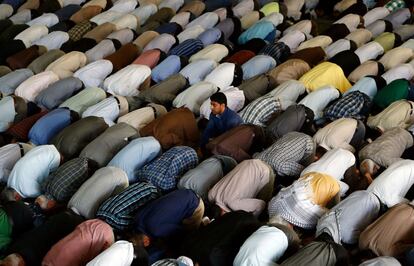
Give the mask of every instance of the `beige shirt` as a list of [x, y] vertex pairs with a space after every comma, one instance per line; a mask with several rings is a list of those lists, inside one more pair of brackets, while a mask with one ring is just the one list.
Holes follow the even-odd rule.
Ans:
[[396, 47], [396, 48], [390, 50], [383, 55], [379, 61], [384, 67], [386, 71], [387, 70], [388, 70], [399, 65], [404, 63], [408, 61], [414, 56], [414, 52], [409, 48], [400, 47]]
[[330, 123], [324, 127], [318, 130], [317, 132], [313, 137], [316, 144], [328, 150], [338, 148], [342, 148], [353, 152], [356, 150], [349, 144], [355, 132], [357, 125], [357, 120], [350, 118], [340, 118]]
[[154, 120], [158, 117], [160, 117], [166, 114], [167, 112], [166, 108], [164, 106], [156, 104], [150, 104], [149, 106], [138, 109], [127, 114], [119, 118], [117, 122], [119, 123], [123, 122], [133, 127], [138, 131]]
[[380, 113], [375, 116], [371, 116], [368, 118], [367, 125], [372, 128], [378, 128], [382, 131], [385, 131], [394, 127], [398, 127], [405, 128], [409, 127], [414, 121], [414, 110], [413, 112], [414, 103], [410, 101], [404, 100], [401, 100], [394, 102], [390, 105], [384, 110]]
[[86, 55], [84, 53], [76, 51], [73, 51], [69, 53], [64, 55], [47, 66], [46, 71], [53, 71], [61, 79], [73, 76], [74, 72], [75, 72], [80, 68], [86, 65], [87, 59]]
[[190, 63], [201, 59], [211, 59], [217, 61], [215, 62], [220, 62], [223, 58], [227, 56], [229, 52], [226, 46], [225, 46], [221, 44], [211, 44], [206, 47], [200, 51], [190, 57], [189, 61]]
[[59, 80], [59, 76], [54, 73], [55, 72], [49, 71], [45, 71], [33, 76], [32, 76], [27, 79], [17, 87], [15, 91], [15, 95], [21, 97], [27, 101], [31, 101], [33, 102], [38, 94], [45, 89], [51, 84]]
[[35, 25], [28, 28], [21, 32], [16, 36], [15, 35], [14, 40], [21, 40], [27, 48], [31, 46], [33, 42], [39, 39], [48, 34], [49, 31], [47, 27], [42, 25]]
[[297, 47], [297, 51], [307, 48], [316, 47], [320, 47], [325, 48], [331, 44], [332, 43], [332, 39], [328, 36], [322, 35], [320, 35], [315, 37], [300, 44], [298, 48]]
[[372, 39], [372, 33], [369, 31], [365, 29], [357, 29], [353, 31], [346, 36], [345, 39], [349, 40], [354, 41], [357, 46], [358, 47], [359, 47], [363, 45]]

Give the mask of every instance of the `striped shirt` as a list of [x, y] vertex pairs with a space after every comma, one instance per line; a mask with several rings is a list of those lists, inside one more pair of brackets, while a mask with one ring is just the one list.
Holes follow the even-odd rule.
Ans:
[[275, 98], [274, 96], [270, 95], [266, 95], [259, 98], [252, 102], [243, 109], [240, 113], [241, 117], [246, 124], [252, 124], [264, 127], [270, 118], [274, 113], [282, 110], [281, 106], [280, 101]]
[[270, 165], [278, 176], [290, 176], [295, 177], [299, 176], [302, 170], [312, 161], [315, 148], [315, 144], [311, 136], [298, 132], [290, 132], [277, 141], [271, 146], [262, 152], [254, 155], [254, 159], [259, 159]]
[[201, 40], [197, 39], [189, 39], [184, 41], [178, 45], [174, 47], [169, 51], [168, 55], [173, 55], [191, 57], [191, 56], [204, 48], [204, 46]]
[[135, 214], [139, 208], [143, 206], [147, 203], [159, 197], [159, 192], [155, 186], [148, 182], [139, 182], [132, 185], [127, 188], [121, 193], [106, 200], [99, 208], [95, 216], [103, 220], [109, 224], [113, 227], [118, 230], [123, 230], [127, 229], [132, 225]]

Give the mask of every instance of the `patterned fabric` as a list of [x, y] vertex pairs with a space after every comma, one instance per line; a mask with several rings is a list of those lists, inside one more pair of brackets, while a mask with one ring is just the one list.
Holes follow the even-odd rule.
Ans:
[[245, 107], [240, 113], [241, 117], [246, 124], [252, 124], [264, 127], [272, 115], [276, 112], [282, 110], [280, 102], [274, 96], [270, 95], [266, 95], [257, 99]]
[[325, 111], [325, 117], [334, 120], [341, 118], [352, 118], [359, 119], [363, 120], [368, 113], [372, 104], [370, 97], [363, 93], [359, 91], [355, 91], [350, 93], [349, 93], [344, 96], [340, 99], [328, 107]]
[[279, 66], [290, 54], [290, 49], [287, 45], [282, 42], [276, 42], [278, 43], [267, 44], [259, 53], [259, 54], [268, 55], [274, 58]]
[[392, 0], [383, 6], [386, 8], [391, 12], [389, 13], [391, 13], [398, 9], [405, 8], [405, 1], [403, 0]]
[[70, 40], [75, 41], [76, 41], [80, 40], [83, 36], [85, 34], [89, 31], [94, 27], [94, 24], [89, 21], [84, 21], [79, 23], [69, 30], [68, 32]]
[[147, 203], [159, 197], [159, 192], [155, 186], [148, 182], [139, 182], [132, 185], [127, 188], [119, 194], [106, 200], [99, 208], [96, 214], [96, 217], [100, 218], [116, 229], [120, 230], [124, 230], [129, 228], [133, 223], [133, 221], [136, 211]]
[[204, 47], [203, 43], [198, 39], [188, 39], [173, 48], [169, 51], [168, 55], [173, 55], [190, 57], [194, 54], [203, 49]]
[[289, 176], [294, 177], [299, 176], [303, 169], [312, 161], [315, 146], [313, 138], [303, 133], [295, 132], [290, 132], [284, 136], [264, 151], [254, 156], [255, 159], [259, 159], [272, 166], [278, 176]]
[[189, 147], [185, 146], [177, 146], [170, 149], [161, 156], [152, 162], [148, 164], [141, 169], [137, 173], [137, 180], [145, 180], [149, 181], [162, 190], [167, 191], [175, 188], [176, 186], [177, 179], [189, 170], [195, 167], [198, 163], [198, 158], [195, 150]]
[[44, 186], [44, 190], [47, 196], [61, 202], [69, 201], [71, 197], [75, 194], [78, 189], [84, 182], [88, 177], [88, 159], [84, 158], [76, 158], [67, 162], [62, 165], [49, 177], [47, 182]]

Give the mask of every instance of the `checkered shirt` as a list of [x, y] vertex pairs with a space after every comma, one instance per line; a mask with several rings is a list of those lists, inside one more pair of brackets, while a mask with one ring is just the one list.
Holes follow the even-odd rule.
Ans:
[[241, 118], [243, 119], [244, 123], [248, 124], [252, 124], [260, 126], [265, 127], [267, 122], [274, 113], [281, 110], [281, 105], [279, 101], [274, 96], [270, 95], [265, 95], [255, 100], [245, 107], [240, 113]]
[[58, 168], [48, 179], [44, 186], [44, 190], [46, 193], [46, 195], [58, 201], [64, 202], [69, 201], [71, 197], [75, 194], [78, 189], [88, 178], [88, 159], [84, 158], [75, 158], [65, 163]]
[[96, 214], [97, 217], [103, 220], [113, 227], [118, 230], [125, 230], [130, 228], [134, 221], [134, 217], [138, 209], [153, 200], [159, 197], [160, 195], [156, 187], [148, 182], [138, 182], [128, 187], [121, 193], [106, 200], [99, 208]]
[[69, 30], [68, 32], [70, 40], [75, 41], [76, 41], [80, 40], [83, 36], [84, 35], [94, 27], [94, 24], [88, 21], [84, 21], [79, 23]]
[[176, 186], [177, 178], [181, 177], [185, 173], [189, 170], [195, 167], [198, 163], [198, 158], [195, 150], [189, 147], [185, 146], [177, 146], [170, 149], [162, 155], [153, 161], [137, 171], [137, 180], [145, 180], [149, 181], [157, 187], [163, 191], [168, 191], [174, 189]]
[[391, 13], [399, 9], [407, 7], [404, 0], [392, 0], [383, 6], [388, 9], [390, 12]]
[[372, 106], [372, 102], [370, 98], [365, 94], [359, 91], [355, 91], [348, 94], [341, 98], [325, 109], [324, 114], [325, 112], [325, 117], [329, 119], [334, 120], [341, 118], [353, 118], [363, 120], [368, 112], [371, 106]]

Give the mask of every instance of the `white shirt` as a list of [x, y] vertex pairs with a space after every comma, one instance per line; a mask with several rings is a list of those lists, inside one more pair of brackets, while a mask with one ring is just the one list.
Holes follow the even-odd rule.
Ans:
[[313, 91], [303, 98], [299, 103], [304, 105], [313, 110], [314, 114], [314, 120], [316, 120], [323, 117], [323, 111], [328, 104], [333, 100], [339, 98], [340, 94], [338, 90], [332, 86], [328, 85], [314, 91]]
[[[0, 148], [0, 178], [1, 182], [7, 183], [10, 174], [14, 166], [19, 159], [21, 159], [21, 152], [20, 147], [18, 143], [13, 143], [4, 146]], [[33, 148], [31, 145], [23, 143], [19, 143], [21, 144], [24, 150], [23, 154], [27, 153], [29, 150]]]
[[87, 55], [88, 62], [92, 62], [103, 58], [115, 52], [116, 50], [114, 45], [112, 41], [107, 39], [104, 39], [95, 46], [89, 50], [85, 52], [86, 57]]
[[135, 96], [139, 94], [138, 88], [151, 74], [151, 70], [148, 66], [135, 64], [132, 64], [125, 67], [114, 74], [105, 79], [103, 86], [105, 90], [109, 93], [116, 95], [125, 96]]
[[205, 79], [206, 76], [210, 73], [217, 67], [218, 63], [215, 61], [211, 59], [201, 59], [189, 64], [182, 69], [179, 73], [185, 77], [189, 82], [190, 86], [201, 81]]
[[313, 137], [315, 143], [327, 150], [338, 148], [342, 148], [350, 151], [355, 153], [355, 149], [349, 144], [352, 139], [356, 129], [357, 125], [357, 120], [350, 118], [340, 118], [330, 123], [324, 127], [318, 130], [317, 132]]
[[380, 55], [384, 53], [384, 49], [383, 48], [378, 42], [372, 41], [362, 46], [355, 50], [355, 54], [357, 55], [360, 60], [360, 62], [361, 64], [369, 60], [377, 58]]
[[118, 118], [119, 114], [119, 108], [117, 100], [112, 96], [112, 97], [107, 98], [96, 104], [86, 109], [82, 114], [82, 118], [88, 117], [89, 116], [93, 116], [100, 117], [104, 118], [105, 122], [110, 126], [114, 125], [114, 121]]
[[282, 110], [286, 110], [290, 105], [296, 104], [296, 102], [299, 96], [305, 92], [305, 87], [303, 83], [296, 80], [289, 80], [284, 82], [268, 93], [268, 95], [271, 95], [278, 99], [281, 105]]
[[122, 45], [124, 45], [133, 41], [134, 37], [134, 34], [132, 30], [127, 28], [125, 28], [120, 30], [119, 30], [112, 33], [107, 36], [106, 39], [114, 39], [118, 40], [121, 44]]
[[132, 243], [128, 242], [129, 241], [120, 240], [111, 245], [108, 249], [105, 250], [97, 256], [91, 261], [87, 263], [87, 266], [130, 266], [134, 258], [134, 249]]
[[259, 21], [268, 21], [270, 22], [276, 27], [280, 24], [282, 23], [284, 18], [282, 14], [274, 12], [260, 19]]
[[84, 53], [77, 51], [73, 51], [64, 55], [53, 62], [47, 66], [46, 71], [52, 71], [59, 76], [60, 79], [66, 78], [72, 76], [74, 72], [78, 70], [80, 68], [86, 65], [87, 59], [86, 55]]
[[177, 35], [177, 37], [179, 41], [179, 43], [181, 43], [188, 39], [193, 39], [197, 38], [200, 34], [204, 32], [205, 30], [202, 26], [198, 25], [195, 25], [195, 26], [188, 28], [187, 28]]
[[414, 77], [414, 66], [409, 63], [405, 64], [399, 65], [391, 69], [384, 73], [381, 77], [384, 78], [387, 83], [388, 84], [397, 79], [404, 79], [409, 80]]
[[116, 30], [119, 30], [127, 28], [135, 30], [137, 29], [139, 21], [138, 20], [134, 15], [129, 14], [125, 14], [120, 17], [115, 19], [110, 23], [113, 23], [115, 26]]
[[55, 49], [59, 49], [63, 44], [69, 40], [69, 35], [67, 32], [59, 31], [54, 31], [33, 42], [33, 45], [39, 45], [44, 46], [49, 50]]
[[21, 11], [20, 11], [9, 18], [13, 23], [14, 24], [24, 24], [31, 20], [31, 12], [29, 9], [25, 9]]
[[377, 20], [367, 26], [366, 25], [366, 29], [370, 31], [372, 34], [374, 39], [375, 38], [377, 37], [385, 31], [386, 27], [386, 25], [384, 21], [382, 20]]
[[351, 50], [349, 49], [351, 48], [350, 41], [346, 39], [339, 39], [325, 48], [325, 52], [327, 56], [327, 60], [331, 58], [340, 52], [347, 50]]
[[203, 81], [198, 83], [191, 86], [184, 91], [177, 95], [173, 102], [173, 106], [177, 108], [182, 107], [186, 107], [192, 111], [195, 115], [199, 115], [200, 107], [204, 101], [208, 99], [211, 95], [218, 91], [218, 89], [213, 83]]
[[311, 20], [302, 20], [287, 28], [283, 33], [283, 35], [285, 35], [291, 31], [295, 30], [299, 30], [300, 31], [306, 35], [310, 35], [312, 28], [312, 24]]
[[16, 36], [15, 35], [14, 40], [21, 40], [27, 48], [31, 46], [33, 42], [39, 39], [48, 34], [49, 29], [45, 26], [40, 25], [36, 25], [28, 28], [21, 32]]
[[15, 95], [21, 97], [27, 101], [31, 101], [33, 102], [37, 95], [51, 84], [59, 80], [59, 76], [54, 73], [55, 72], [49, 71], [45, 71], [30, 77], [23, 82], [17, 87], [15, 91]]
[[236, 5], [235, 5], [232, 9], [234, 16], [235, 16], [240, 19], [241, 18], [248, 13], [254, 10], [254, 1], [250, 0], [242, 0]]
[[373, 193], [385, 204], [390, 208], [399, 203], [410, 202], [404, 198], [406, 194], [411, 187], [414, 183], [414, 160], [400, 160], [402, 161], [395, 162], [377, 177], [376, 177], [367, 189], [367, 190]]
[[190, 12], [180, 12], [174, 16], [170, 21], [170, 22], [174, 22], [178, 24], [182, 27], [184, 28], [189, 22], [191, 14]]
[[112, 72], [113, 68], [111, 61], [103, 59], [102, 59], [91, 63], [81, 68], [75, 72], [73, 76], [79, 78], [83, 83], [85, 87], [101, 87], [105, 78]]
[[302, 32], [298, 30], [291, 30], [278, 40], [278, 42], [282, 42], [290, 48], [290, 50], [292, 53], [296, 51], [296, 49], [300, 44], [306, 40], [306, 35]]
[[[227, 107], [237, 113], [238, 112], [243, 108], [245, 101], [245, 99], [244, 92], [235, 87], [232, 87], [232, 86], [225, 89], [219, 91], [225, 94], [227, 99]], [[203, 118], [209, 119], [209, 117], [211, 113], [211, 102], [209, 98], [208, 99], [204, 101], [200, 108], [200, 117], [205, 117]]]
[[384, 7], [377, 7], [373, 9], [368, 11], [363, 17], [364, 21], [364, 26], [367, 26], [378, 20], [382, 19], [388, 15], [390, 13], [388, 9]]
[[225, 46], [221, 44], [212, 44], [207, 46], [203, 49], [190, 57], [189, 61], [190, 63], [201, 59], [211, 59], [217, 61], [215, 62], [220, 62], [223, 58], [227, 56], [229, 52], [226, 46]]
[[340, 19], [334, 22], [333, 24], [342, 24], [346, 25], [350, 32], [356, 30], [361, 21], [360, 16], [355, 14], [348, 14], [346, 15]]
[[139, 3], [135, 0], [119, 0], [114, 3], [114, 5], [108, 10], [123, 13], [128, 13], [133, 11], [137, 5]]
[[233, 81], [234, 75], [235, 64], [233, 63], [223, 63], [219, 65], [213, 70], [213, 71], [208, 74], [204, 80], [205, 81], [209, 82], [215, 85], [220, 89], [224, 89], [231, 85]]
[[154, 4], [148, 4], [141, 6], [131, 12], [131, 14], [139, 18], [139, 21], [140, 25], [143, 25], [147, 20], [150, 16], [156, 13], [158, 9], [156, 5]]
[[46, 13], [26, 23], [27, 25], [32, 26], [36, 25], [45, 26], [49, 28], [53, 26], [59, 22], [59, 20], [58, 16], [52, 13]]
[[160, 35], [151, 40], [145, 47], [143, 50], [144, 51], [156, 49], [159, 49], [164, 52], [167, 53], [176, 42], [176, 41], [175, 37], [170, 34], [164, 33]]
[[49, 175], [52, 172], [57, 169], [60, 163], [60, 154], [54, 145], [41, 145], [32, 149], [15, 164], [8, 180], [7, 185], [15, 190], [24, 198], [33, 198], [39, 196], [42, 192], [41, 186], [44, 181]]
[[107, 22], [111, 22], [118, 18], [122, 17], [124, 14], [120, 12], [112, 11], [108, 10], [106, 11], [101, 13], [97, 15], [90, 19], [90, 21], [96, 23], [98, 26]]

